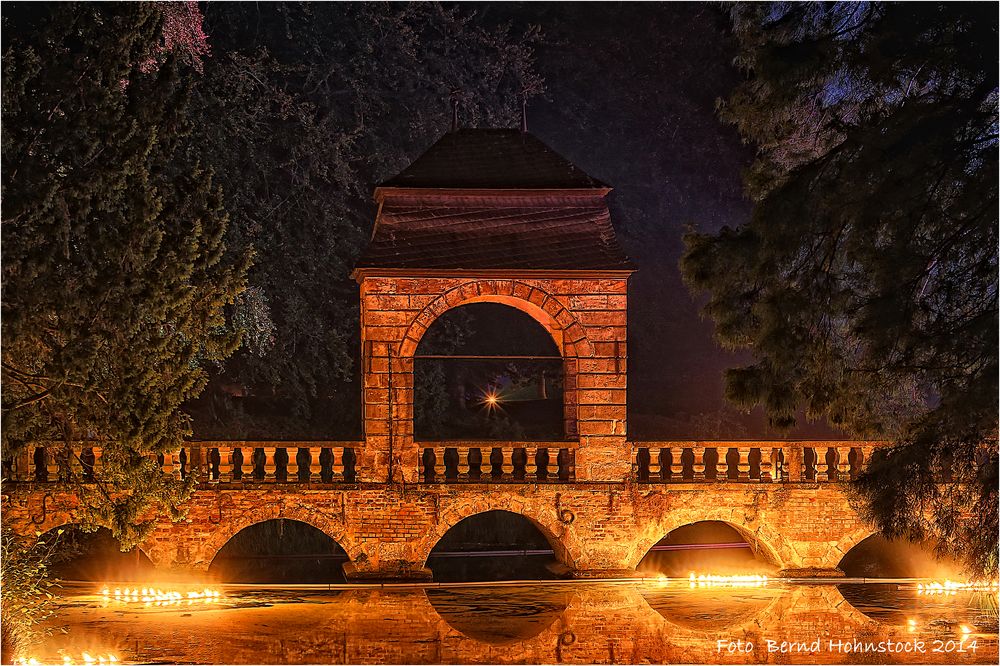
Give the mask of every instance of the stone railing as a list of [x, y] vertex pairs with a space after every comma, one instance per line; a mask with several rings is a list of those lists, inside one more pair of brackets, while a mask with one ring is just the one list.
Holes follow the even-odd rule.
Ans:
[[633, 447], [636, 453], [633, 463], [636, 479], [643, 483], [735, 482], [755, 483], [788, 482], [846, 482], [856, 478], [874, 449], [887, 444], [876, 442], [806, 442], [762, 441], [748, 442], [675, 441], [671, 442], [634, 442]]
[[[633, 478], [640, 483], [682, 483], [731, 482], [757, 483], [804, 482], [815, 483], [849, 481], [857, 477], [874, 449], [886, 444], [877, 442], [674, 441], [666, 442], [633, 442]], [[157, 456], [157, 463], [163, 473], [182, 479], [194, 474], [201, 485], [235, 484], [300, 483], [324, 484], [357, 482], [361, 442], [208, 441], [191, 443], [171, 454]], [[447, 441], [415, 444], [418, 454], [418, 478], [424, 483], [575, 483], [576, 442]], [[35, 446], [22, 452], [16, 459], [4, 463], [3, 480], [16, 482], [55, 483], [72, 478], [89, 482], [101, 468], [101, 447], [76, 445], [69, 456], [66, 446]]]
[[[193, 442], [172, 453], [157, 455], [157, 464], [164, 473], [179, 479], [195, 474], [201, 484], [288, 483], [336, 483], [356, 481], [357, 453], [363, 445], [359, 442]], [[38, 446], [25, 451], [2, 470], [4, 480], [20, 482], [60, 482], [72, 477], [86, 482], [93, 479], [101, 464], [102, 448], [93, 446], [73, 446], [71, 455], [62, 445], [50, 447]]]
[[575, 442], [500, 442], [490, 441], [474, 442], [457, 442], [417, 443], [421, 456], [419, 464], [421, 482], [428, 483], [569, 483], [575, 480]]

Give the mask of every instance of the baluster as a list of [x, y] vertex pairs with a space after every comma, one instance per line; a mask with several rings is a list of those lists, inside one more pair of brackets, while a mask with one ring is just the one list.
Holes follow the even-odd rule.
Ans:
[[636, 450], [635, 468], [636, 478], [638, 482], [646, 482], [650, 479], [648, 477], [650, 453], [650, 449], [641, 447]]
[[682, 458], [684, 449], [679, 447], [672, 447], [670, 450], [671, 459], [670, 468], [670, 482], [683, 482], [683, 462]]
[[425, 483], [430, 483], [436, 481], [436, 472], [435, 468], [436, 458], [433, 448], [427, 447], [423, 449], [421, 460], [421, 477]]
[[836, 449], [837, 457], [837, 481], [842, 483], [850, 481], [850, 448], [841, 447]]
[[309, 447], [309, 463], [307, 480], [312, 483], [312, 477], [316, 476], [318, 482], [322, 482], [322, 463], [323, 447]]
[[750, 482], [750, 457], [751, 447], [740, 447], [737, 449], [739, 457], [737, 468], [738, 470], [738, 480], [742, 482]]
[[501, 479], [507, 481], [512, 480], [514, 471], [513, 460], [513, 455], [514, 449], [505, 449], [501, 448], [501, 467]]
[[47, 478], [46, 477], [47, 482], [52, 483], [59, 481], [59, 464], [56, 455], [56, 450], [52, 447], [44, 447], [44, 456]]
[[469, 478], [469, 447], [459, 447], [456, 449], [457, 455], [457, 460], [456, 467], [457, 475], [456, 480], [459, 482], [468, 482]]
[[492, 480], [501, 480], [503, 472], [503, 453], [501, 448], [491, 448], [489, 459], [490, 465], [490, 470], [489, 474]]
[[274, 483], [277, 479], [277, 469], [275, 457], [277, 449], [276, 447], [263, 447], [264, 463], [264, 477], [263, 481], [267, 483]]
[[340, 482], [345, 480], [344, 461], [344, 453], [346, 449], [343, 447], [339, 447], [332, 450], [333, 456], [331, 467], [331, 482]]
[[692, 452], [694, 457], [692, 467], [694, 481], [702, 481], [706, 480], [705, 473], [705, 447], [692, 447]]
[[815, 471], [815, 482], [820, 483], [829, 481], [829, 470], [827, 460], [828, 447], [818, 447], [813, 449], [815, 453], [814, 459]]
[[240, 446], [229, 448], [229, 458], [227, 462], [230, 472], [230, 482], [240, 483], [245, 482], [248, 476], [252, 476], [252, 464], [251, 467], [251, 474], [248, 475], [245, 469], [252, 456], [252, 449], [247, 448]]
[[776, 476], [778, 471], [774, 463], [776, 459], [773, 448], [760, 448], [761, 457], [760, 466], [760, 483], [768, 483], [772, 482], [772, 471], [773, 469]]
[[657, 482], [661, 481], [661, 464], [660, 457], [662, 453], [662, 449], [658, 448], [649, 448], [649, 456], [648, 473], [650, 482]]
[[729, 481], [728, 475], [729, 465], [727, 458], [728, 458], [729, 448], [718, 447], [715, 449], [717, 454], [716, 471], [716, 482], [725, 482]]
[[[229, 482], [232, 478], [232, 447], [226, 446], [219, 446], [214, 449], [218, 454], [218, 462], [217, 471], [214, 475], [214, 483], [224, 483]], [[212, 467], [215, 467], [213, 462]]]

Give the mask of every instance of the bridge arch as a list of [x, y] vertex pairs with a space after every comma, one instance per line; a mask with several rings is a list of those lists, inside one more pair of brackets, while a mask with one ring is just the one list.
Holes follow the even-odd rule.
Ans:
[[315, 528], [325, 534], [344, 550], [351, 563], [362, 553], [348, 531], [343, 528], [340, 521], [319, 513], [309, 508], [298, 506], [285, 506], [263, 505], [256, 510], [233, 516], [226, 516], [217, 524], [209, 539], [205, 541], [200, 550], [201, 554], [197, 562], [203, 569], [207, 569], [225, 545], [242, 530], [267, 521], [284, 519], [297, 521]]
[[733, 529], [767, 562], [778, 568], [785, 568], [796, 561], [796, 555], [790, 544], [775, 530], [765, 523], [753, 523], [749, 525], [742, 523], [733, 514], [732, 508], [723, 506], [713, 507], [706, 506], [695, 512], [668, 512], [640, 528], [639, 536], [633, 543], [628, 565], [635, 569], [653, 546], [675, 530], [695, 523], [712, 521], [722, 523]]
[[577, 318], [556, 298], [543, 288], [512, 280], [472, 280], [444, 292], [422, 309], [412, 322], [398, 347], [398, 357], [405, 359], [413, 356], [424, 334], [435, 320], [450, 309], [473, 303], [497, 303], [520, 310], [531, 317], [549, 332], [564, 359], [594, 356], [593, 348]]
[[51, 527], [36, 537], [41, 542], [64, 539], [80, 540], [68, 551], [70, 555], [65, 558], [58, 557], [48, 566], [58, 578], [75, 579], [82, 572], [82, 580], [105, 581], [127, 581], [140, 578], [144, 571], [150, 571], [157, 565], [145, 543], [121, 552], [121, 543], [104, 524], [91, 531], [84, 531], [82, 523], [70, 520]]
[[438, 543], [452, 528], [465, 519], [493, 511], [504, 511], [522, 516], [527, 520], [542, 534], [553, 549], [556, 561], [572, 570], [582, 557], [574, 537], [558, 520], [553, 510], [547, 510], [553, 516], [544, 517], [545, 511], [535, 511], [524, 506], [524, 500], [513, 496], [486, 496], [482, 499], [453, 506], [443, 510], [434, 531], [423, 542], [416, 558], [426, 567], [432, 550]]

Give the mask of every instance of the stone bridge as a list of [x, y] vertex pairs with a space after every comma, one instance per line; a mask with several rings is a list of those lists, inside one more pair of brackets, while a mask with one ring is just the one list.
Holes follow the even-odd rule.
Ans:
[[[649, 548], [672, 530], [696, 521], [717, 520], [735, 527], [760, 555], [789, 575], [806, 570], [833, 573], [844, 553], [870, 533], [850, 505], [845, 483], [860, 472], [877, 443], [833, 441], [629, 441], [627, 428], [628, 282], [634, 269], [617, 244], [606, 199], [610, 190], [524, 131], [459, 129], [446, 135], [407, 170], [375, 189], [378, 212], [371, 241], [353, 273], [359, 284], [363, 442], [195, 442], [161, 460], [162, 474], [197, 475], [199, 483], [182, 522], [161, 521], [143, 549], [158, 568], [205, 571], [221, 547], [242, 528], [279, 517], [304, 521], [328, 534], [348, 553], [347, 576], [353, 579], [427, 578], [427, 556], [441, 537], [462, 519], [491, 510], [507, 510], [528, 518], [549, 540], [564, 573], [582, 578], [630, 575]], [[421, 358], [421, 340], [440, 318], [454, 309], [485, 302], [525, 313], [554, 344], [561, 366], [562, 437], [550, 442], [419, 441], [414, 434], [414, 363]], [[71, 454], [40, 445], [5, 463], [3, 494], [4, 521], [28, 535], [74, 521], [75, 496], [61, 478], [92, 479], [101, 473], [100, 449], [93, 442]]]
[[[524, 515], [550, 541], [561, 570], [575, 577], [610, 577], [635, 575], [635, 567], [654, 544], [678, 527], [701, 521], [721, 521], [735, 528], [762, 558], [789, 576], [809, 574], [834, 575], [844, 553], [871, 533], [851, 507], [845, 484], [858, 471], [874, 445], [851, 442], [632, 442], [633, 461], [629, 476], [615, 482], [576, 478], [571, 447], [559, 470], [554, 449], [568, 450], [564, 441], [548, 447], [492, 442], [461, 446], [419, 445], [446, 462], [432, 470], [426, 463], [414, 476], [417, 482], [377, 482], [352, 460], [365, 459], [363, 443], [299, 442], [262, 447], [260, 442], [203, 442], [181, 450], [163, 465], [163, 473], [180, 477], [198, 473], [202, 481], [188, 503], [186, 519], [175, 523], [163, 518], [142, 549], [155, 566], [173, 570], [206, 571], [216, 554], [240, 530], [267, 520], [282, 518], [304, 522], [321, 530], [341, 546], [349, 558], [344, 571], [351, 580], [429, 578], [426, 561], [434, 545], [461, 520], [494, 509]], [[73, 523], [77, 496], [60, 479], [60, 463], [42, 448], [22, 457], [4, 488], [4, 522], [28, 535]], [[100, 449], [80, 450], [78, 475], [86, 479], [100, 464]]]

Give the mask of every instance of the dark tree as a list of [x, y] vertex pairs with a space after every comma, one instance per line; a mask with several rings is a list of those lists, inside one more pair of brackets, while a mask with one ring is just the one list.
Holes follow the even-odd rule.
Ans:
[[199, 55], [200, 14], [190, 5], [64, 3], [4, 7], [2, 305], [3, 453], [5, 460], [38, 443], [57, 447], [62, 477], [80, 482], [82, 468], [71, 447], [86, 439], [103, 449], [94, 484], [78, 484], [85, 523], [109, 526], [126, 548], [141, 540], [158, 510], [175, 512], [191, 485], [163, 477], [156, 466], [155, 454], [176, 449], [191, 427], [181, 404], [200, 393], [206, 382], [205, 362], [222, 360], [235, 349], [239, 337], [225, 326], [224, 309], [242, 289], [247, 259], [223, 260], [227, 221], [219, 192], [206, 169], [188, 159], [186, 103], [191, 71]]
[[207, 437], [342, 437], [360, 427], [355, 379], [359, 343], [357, 285], [349, 277], [354, 261], [368, 237], [374, 214], [373, 186], [402, 169], [450, 127], [452, 95], [461, 99], [460, 119], [464, 126], [514, 126], [519, 120], [520, 98], [538, 93], [542, 84], [533, 72], [534, 31], [518, 32], [504, 26], [485, 28], [470, 7], [445, 8], [436, 3], [371, 4], [367, 3], [218, 3], [206, 7], [206, 24], [213, 41], [213, 57], [205, 62], [205, 77], [194, 94], [200, 144], [222, 182], [234, 233], [233, 248], [253, 247], [257, 253], [248, 288], [236, 308], [237, 321], [248, 330], [244, 347], [225, 366], [197, 406], [197, 434]]
[[892, 439], [895, 445], [874, 459], [856, 486], [871, 518], [885, 536], [935, 540], [943, 551], [963, 556], [975, 573], [997, 572], [997, 17], [994, 7], [972, 3], [798, 3], [736, 6], [732, 12], [746, 79], [722, 107], [722, 113], [758, 151], [745, 182], [754, 207], [750, 223], [715, 234], [689, 233], [682, 269], [692, 289], [709, 292], [705, 311], [715, 322], [718, 339], [728, 348], [752, 350], [753, 364], [726, 372], [727, 397], [744, 408], [762, 405], [775, 425], [790, 426], [802, 407], [809, 418], [822, 418], [859, 436]]

